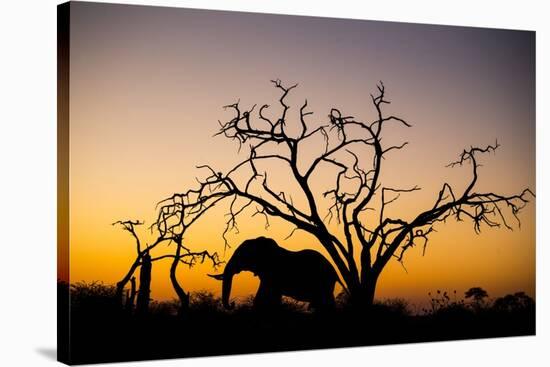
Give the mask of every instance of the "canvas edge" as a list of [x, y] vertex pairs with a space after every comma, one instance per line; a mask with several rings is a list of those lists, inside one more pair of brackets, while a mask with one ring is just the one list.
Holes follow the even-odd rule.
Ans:
[[69, 98], [70, 56], [70, 1], [57, 5], [57, 360], [66, 364], [71, 364], [70, 339], [69, 274]]

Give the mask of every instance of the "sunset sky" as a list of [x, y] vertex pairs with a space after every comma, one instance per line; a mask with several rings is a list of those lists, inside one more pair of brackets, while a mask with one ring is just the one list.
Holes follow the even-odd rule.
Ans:
[[[498, 152], [481, 157], [479, 190], [513, 195], [528, 187], [535, 191], [535, 33], [531, 32], [352, 20], [87, 3], [71, 4], [70, 65], [70, 282], [99, 280], [112, 285], [122, 278], [135, 256], [134, 242], [128, 233], [110, 224], [118, 220], [139, 219], [149, 225], [156, 215], [155, 203], [171, 194], [196, 186], [195, 177], [203, 175], [195, 166], [209, 163], [223, 172], [244, 157], [236, 143], [217, 135], [218, 123], [233, 116], [221, 106], [240, 100], [242, 106], [269, 104], [276, 110], [279, 94], [268, 81], [277, 77], [289, 84], [300, 83], [288, 98], [292, 121], [305, 98], [314, 114], [310, 120], [312, 126], [325, 122], [332, 106], [367, 122], [375, 119], [370, 97], [381, 79], [392, 102], [386, 110], [407, 120], [414, 127], [389, 129], [382, 142], [393, 143], [410, 142], [405, 150], [389, 153], [383, 167], [383, 185], [406, 188], [418, 185], [423, 190], [406, 195], [392, 206], [392, 213], [407, 219], [431, 206], [445, 180], [460, 190], [469, 181], [470, 168], [445, 168], [466, 147], [500, 143]], [[401, 297], [419, 303], [426, 301], [428, 292], [438, 289], [462, 292], [473, 286], [482, 286], [492, 296], [523, 290], [535, 297], [535, 207], [534, 200], [521, 215], [521, 229], [514, 222], [514, 230], [483, 228], [481, 235], [475, 235], [471, 223], [450, 221], [437, 227], [424, 257], [420, 248], [412, 249], [405, 260], [406, 270], [394, 261], [383, 272], [377, 288], [376, 298]], [[283, 240], [293, 228], [276, 219], [266, 232], [261, 218], [241, 218], [240, 233], [228, 236], [233, 246], [250, 237], [271, 236], [287, 249], [314, 248], [324, 253], [313, 237], [299, 232], [287, 240]], [[188, 248], [223, 253], [223, 207], [213, 211], [190, 229], [184, 240]], [[181, 267], [178, 280], [187, 291], [206, 289], [219, 294], [222, 285], [205, 274], [216, 272], [207, 264], [188, 269]], [[175, 297], [168, 278], [169, 260], [153, 265], [152, 298], [169, 299]], [[254, 293], [259, 280], [244, 272], [235, 278], [233, 295], [241, 298]], [[278, 183], [289, 182], [286, 172], [274, 167], [270, 175]], [[144, 225], [139, 232], [144, 240], [153, 240]], [[224, 253], [227, 260], [232, 249]]]

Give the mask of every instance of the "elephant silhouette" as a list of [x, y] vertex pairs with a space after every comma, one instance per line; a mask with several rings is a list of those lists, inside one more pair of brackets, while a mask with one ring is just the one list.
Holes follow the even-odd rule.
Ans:
[[272, 238], [260, 237], [246, 240], [237, 247], [234, 253], [227, 263], [223, 273], [209, 276], [223, 281], [222, 290], [222, 303], [225, 308], [230, 309], [234, 308], [234, 302], [229, 303], [233, 276], [243, 271], [250, 271], [260, 278], [260, 284], [253, 304], [255, 309], [277, 309], [280, 305], [282, 296], [288, 296], [299, 301], [309, 302], [309, 306], [316, 311], [320, 311], [333, 309], [335, 304], [334, 293], [335, 282], [339, 281], [338, 276], [333, 267], [319, 252], [313, 250], [289, 251], [279, 246]]

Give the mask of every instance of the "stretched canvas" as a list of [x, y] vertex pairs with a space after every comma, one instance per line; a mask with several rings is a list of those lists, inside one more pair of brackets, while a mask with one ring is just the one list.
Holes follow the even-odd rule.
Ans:
[[74, 364], [486, 338], [535, 335], [535, 32], [526, 31], [82, 2], [69, 2], [58, 6], [58, 353], [61, 362]]

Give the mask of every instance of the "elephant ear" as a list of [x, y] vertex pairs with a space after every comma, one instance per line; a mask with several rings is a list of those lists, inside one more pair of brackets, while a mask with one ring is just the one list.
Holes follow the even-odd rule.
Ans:
[[223, 280], [223, 273], [219, 274], [208, 274], [208, 276], [217, 280]]

